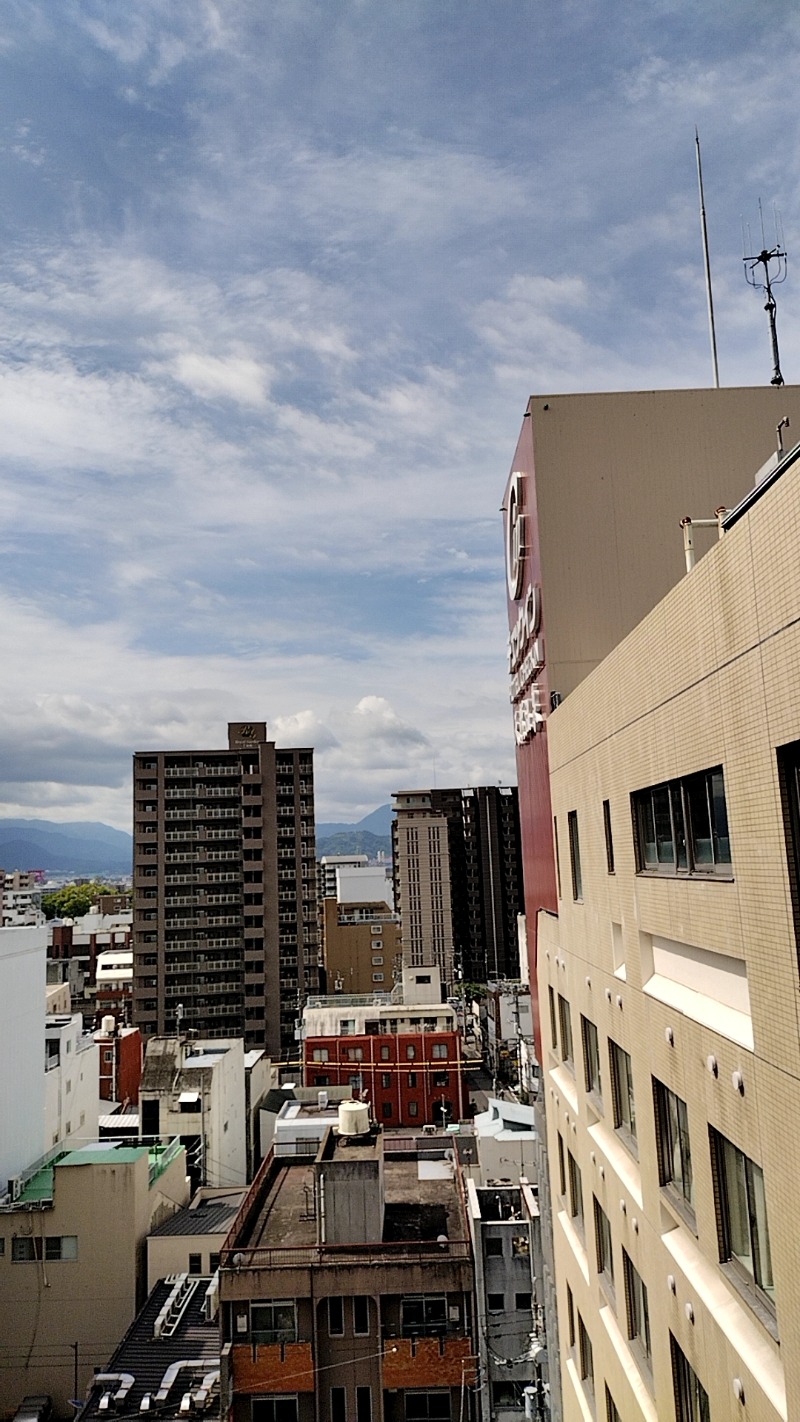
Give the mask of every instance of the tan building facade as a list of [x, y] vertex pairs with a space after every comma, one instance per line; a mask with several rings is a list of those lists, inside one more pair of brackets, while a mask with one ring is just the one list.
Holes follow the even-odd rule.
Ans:
[[361, 994], [390, 991], [394, 982], [394, 971], [401, 961], [401, 943], [399, 923], [386, 903], [340, 903], [335, 897], [323, 900], [323, 953], [329, 991]]
[[550, 787], [559, 876], [557, 912], [538, 915], [538, 968], [564, 1418], [570, 1418], [784, 1419], [800, 1416], [800, 1242], [796, 1206], [800, 1153], [795, 1125], [800, 1109], [798, 830], [800, 823], [800, 563], [800, 458], [791, 457], [729, 521], [724, 536], [547, 719]]

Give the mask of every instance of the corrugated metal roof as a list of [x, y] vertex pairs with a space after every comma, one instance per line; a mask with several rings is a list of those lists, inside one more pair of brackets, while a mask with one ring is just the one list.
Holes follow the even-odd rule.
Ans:
[[194, 1209], [184, 1209], [176, 1212], [150, 1233], [156, 1236], [181, 1236], [216, 1233], [226, 1234], [241, 1202], [241, 1195], [233, 1204], [230, 1200], [208, 1201]]

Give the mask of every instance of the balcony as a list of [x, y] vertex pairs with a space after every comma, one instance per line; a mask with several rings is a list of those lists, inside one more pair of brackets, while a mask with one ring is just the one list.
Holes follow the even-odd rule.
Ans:
[[383, 1387], [389, 1389], [408, 1387], [408, 1379], [413, 1378], [413, 1387], [460, 1387], [464, 1384], [474, 1384], [477, 1377], [477, 1361], [471, 1340], [468, 1336], [462, 1334], [436, 1338], [388, 1338], [383, 1345]]
[[235, 1344], [232, 1349], [232, 1368], [233, 1388], [235, 1392], [254, 1395], [268, 1393], [313, 1393], [315, 1372], [310, 1341], [267, 1345]]

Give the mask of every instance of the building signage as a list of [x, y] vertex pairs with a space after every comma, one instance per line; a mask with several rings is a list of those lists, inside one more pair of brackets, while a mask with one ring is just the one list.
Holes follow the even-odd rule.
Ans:
[[[518, 744], [523, 744], [544, 725], [544, 716], [541, 689], [535, 680], [544, 665], [544, 644], [540, 634], [541, 614], [541, 590], [539, 585], [530, 584], [521, 603], [516, 620], [508, 638], [509, 673], [511, 678], [510, 699], [514, 707], [515, 738]], [[513, 472], [508, 495], [506, 541], [507, 576], [509, 595], [514, 601], [518, 600], [522, 591], [527, 553], [526, 530], [527, 519], [522, 510], [523, 472]]]

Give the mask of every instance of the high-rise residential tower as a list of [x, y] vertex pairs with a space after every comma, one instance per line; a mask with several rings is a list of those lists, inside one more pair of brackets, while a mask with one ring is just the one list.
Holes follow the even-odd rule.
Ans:
[[243, 1036], [247, 1046], [286, 1056], [294, 1051], [296, 1020], [306, 992], [317, 990], [318, 941], [312, 749], [278, 749], [267, 737], [266, 723], [231, 723], [227, 749], [138, 752], [134, 757], [134, 1018], [145, 1036], [194, 1029], [199, 1035], [218, 1038]]
[[522, 910], [522, 884], [517, 790], [513, 786], [395, 792], [393, 842], [396, 903], [401, 916], [403, 950], [411, 964], [437, 963], [446, 984], [458, 979], [480, 982], [519, 974], [517, 916]]

